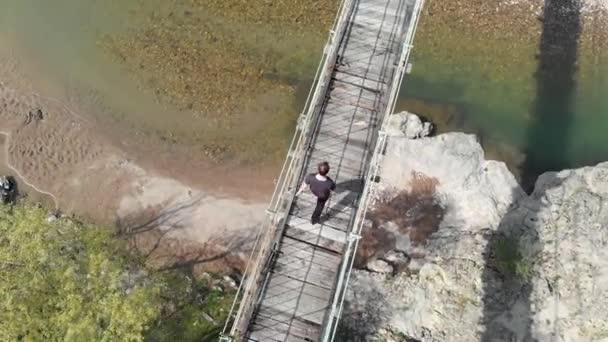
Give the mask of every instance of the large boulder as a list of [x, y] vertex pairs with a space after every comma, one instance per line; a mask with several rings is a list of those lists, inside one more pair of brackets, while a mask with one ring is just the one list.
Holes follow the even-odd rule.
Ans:
[[542, 341], [608, 341], [608, 257], [608, 163], [603, 163], [596, 166], [545, 174], [539, 178], [525, 214], [518, 217], [521, 224], [529, 228], [520, 240], [525, 244], [523, 250], [534, 262], [535, 276], [531, 278], [530, 308], [532, 321], [532, 336]]
[[[483, 151], [475, 136], [458, 133], [449, 133], [430, 138], [410, 139], [403, 133], [392, 132], [380, 172], [382, 190], [408, 190], [416, 180], [415, 174], [423, 174], [437, 180], [437, 195], [447, 210], [439, 227], [422, 246], [417, 246], [408, 271], [396, 275], [375, 273], [359, 270], [353, 273], [344, 310], [342, 335], [346, 340], [393, 341], [608, 341], [608, 247], [608, 162], [592, 167], [546, 174], [540, 177], [532, 194], [526, 195], [503, 163], [485, 160]], [[406, 254], [412, 251], [400, 249]]]
[[409, 189], [416, 174], [421, 174], [438, 180], [437, 190], [445, 205], [451, 208], [446, 214], [444, 225], [456, 225], [467, 229], [476, 230], [497, 224], [514, 200], [525, 194], [503, 162], [485, 160], [484, 151], [474, 135], [459, 133], [449, 133], [434, 137], [411, 140], [404, 135], [390, 137], [386, 153], [381, 166], [380, 178], [382, 188]]
[[410, 139], [415, 139], [425, 137], [431, 134], [433, 127], [430, 122], [423, 122], [417, 115], [406, 112], [402, 112], [390, 116], [387, 131], [388, 135], [398, 136], [403, 135]]

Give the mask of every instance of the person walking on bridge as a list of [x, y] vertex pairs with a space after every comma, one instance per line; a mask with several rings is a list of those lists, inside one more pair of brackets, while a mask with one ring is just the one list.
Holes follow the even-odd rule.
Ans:
[[320, 222], [320, 217], [325, 205], [331, 194], [331, 192], [335, 190], [336, 186], [335, 182], [331, 178], [327, 176], [330, 170], [330, 165], [326, 162], [322, 162], [318, 164], [317, 174], [313, 173], [306, 176], [297, 194], [298, 195], [304, 191], [308, 187], [313, 194], [317, 197], [317, 202], [311, 218], [311, 223], [314, 225]]

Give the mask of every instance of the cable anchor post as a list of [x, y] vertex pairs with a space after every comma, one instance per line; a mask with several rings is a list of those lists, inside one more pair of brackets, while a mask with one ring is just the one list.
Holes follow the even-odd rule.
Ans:
[[347, 238], [348, 241], [350, 242], [354, 242], [359, 240], [363, 237], [361, 235], [353, 233], [350, 233]]

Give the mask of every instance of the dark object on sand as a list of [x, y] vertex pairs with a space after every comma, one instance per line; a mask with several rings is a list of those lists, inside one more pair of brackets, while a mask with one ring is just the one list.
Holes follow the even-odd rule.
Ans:
[[4, 204], [11, 204], [15, 202], [17, 195], [17, 184], [15, 179], [11, 176], [0, 176], [0, 201]]
[[28, 113], [25, 120], [24, 125], [27, 125], [31, 123], [32, 121], [37, 122], [43, 120], [44, 116], [44, 115], [41, 109], [36, 109], [38, 110], [28, 112]]

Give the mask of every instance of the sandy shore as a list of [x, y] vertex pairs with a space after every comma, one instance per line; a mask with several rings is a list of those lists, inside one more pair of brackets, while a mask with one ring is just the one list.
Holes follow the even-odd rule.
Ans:
[[[101, 224], [116, 226], [128, 235], [137, 236], [138, 247], [145, 249], [156, 248], [166, 239], [165, 248], [172, 249], [171, 256], [184, 255], [183, 248], [188, 245], [188, 253], [212, 243], [214, 251], [243, 246], [264, 216], [265, 201], [261, 199], [245, 200], [237, 196], [205, 191], [202, 187], [192, 186], [151, 169], [142, 167], [133, 161], [139, 156], [129, 155], [84, 115], [58, 99], [46, 97], [37, 93], [12, 68], [5, 66], [0, 69], [0, 136], [1, 140], [0, 171], [17, 177], [21, 188], [32, 201], [39, 201], [68, 214], [73, 214]], [[213, 179], [212, 175], [200, 175], [220, 187], [225, 178]], [[175, 243], [181, 239], [189, 242]]]

